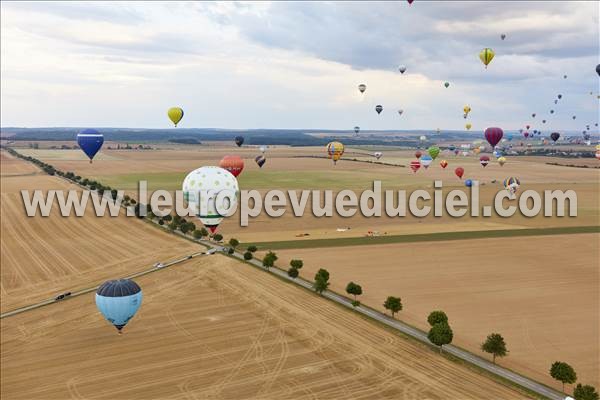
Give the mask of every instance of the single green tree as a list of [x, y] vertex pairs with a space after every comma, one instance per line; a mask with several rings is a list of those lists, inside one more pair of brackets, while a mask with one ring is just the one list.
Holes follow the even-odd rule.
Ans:
[[451, 343], [453, 338], [453, 334], [452, 330], [449, 325], [445, 322], [441, 322], [433, 325], [428, 334], [428, 338], [430, 342], [438, 346], [441, 354], [442, 351], [442, 346]]
[[290, 267], [287, 272], [288, 272], [288, 276], [292, 278], [297, 278], [299, 274], [298, 269], [293, 267]]
[[263, 261], [262, 262], [264, 267], [268, 269], [274, 266], [275, 262], [278, 258], [276, 254], [274, 252], [270, 251], [263, 257]]
[[503, 357], [507, 355], [508, 351], [504, 339], [500, 334], [496, 333], [491, 333], [493, 334], [488, 335], [485, 342], [481, 346], [482, 351], [489, 353], [493, 355], [493, 363], [495, 364], [496, 357]]
[[359, 285], [353, 282], [349, 282], [346, 288], [346, 292], [354, 296], [354, 300], [357, 301], [356, 296], [362, 294], [362, 287]]
[[313, 287], [315, 291], [322, 295], [323, 291], [327, 290], [328, 286], [329, 286], [328, 277], [327, 277], [323, 275], [317, 275], [314, 282]]
[[599, 394], [593, 386], [589, 385], [582, 385], [580, 382], [576, 387], [573, 393], [575, 400], [599, 400]]
[[252, 259], [253, 258], [253, 254], [251, 252], [247, 251], [243, 254], [244, 260], [248, 261]]
[[448, 318], [446, 314], [442, 311], [434, 311], [429, 314], [429, 315], [427, 320], [430, 325], [431, 326], [432, 326], [438, 323], [448, 323]]
[[200, 228], [201, 236], [201, 237], [205, 237], [208, 236], [208, 232], [204, 227]]
[[248, 251], [252, 253], [256, 252], [258, 250], [257, 246], [253, 245], [249, 245], [251, 246], [248, 246], [247, 251]]
[[192, 233], [193, 238], [195, 239], [199, 239], [203, 236], [202, 235], [200, 230], [194, 230]]
[[396, 313], [402, 310], [403, 306], [401, 302], [401, 298], [392, 296], [389, 296], [386, 300], [383, 305], [385, 309], [390, 310], [391, 314], [393, 319]]
[[232, 237], [229, 241], [229, 245], [233, 248], [235, 249], [239, 244], [239, 241], [237, 239], [233, 238]]
[[296, 269], [299, 270], [303, 267], [303, 261], [298, 259], [293, 259], [290, 261], [290, 265], [291, 267]]
[[174, 231], [176, 228], [177, 230], [177, 224], [174, 222], [170, 222], [168, 225], [169, 230]]
[[163, 226], [165, 222], [164, 221], [162, 218], [158, 220], [158, 224], [161, 226]]
[[330, 276], [328, 271], [324, 269], [319, 269], [315, 276], [315, 281], [319, 276], [323, 277], [325, 281], [328, 281]]
[[227, 252], [229, 255], [233, 255], [235, 251], [235, 249], [231, 247], [229, 247], [227, 248]]
[[218, 234], [213, 235], [213, 239], [214, 241], [219, 242], [223, 240], [223, 236], [221, 234], [217, 233]]
[[562, 382], [562, 392], [565, 393], [565, 383], [571, 384], [576, 383], [577, 377], [575, 370], [568, 364], [564, 362], [557, 361], [552, 364], [550, 371], [550, 375], [556, 380]]
[[179, 226], [180, 231], [185, 234], [188, 232], [190, 227], [189, 226], [187, 223], [184, 223]]
[[168, 222], [172, 220], [173, 219], [171, 215], [164, 215], [166, 216], [162, 217], [164, 221], [167, 221]]

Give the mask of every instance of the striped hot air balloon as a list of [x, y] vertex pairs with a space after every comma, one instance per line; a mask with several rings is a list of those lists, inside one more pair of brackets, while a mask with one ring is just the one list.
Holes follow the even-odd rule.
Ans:
[[491, 62], [495, 55], [494, 51], [490, 48], [485, 48], [479, 53], [479, 57], [482, 62], [485, 66], [486, 69], [488, 65]]
[[327, 153], [329, 158], [333, 160], [334, 164], [338, 163], [337, 162], [342, 156], [344, 152], [344, 146], [341, 142], [333, 141], [335, 142], [330, 142], [327, 146]]

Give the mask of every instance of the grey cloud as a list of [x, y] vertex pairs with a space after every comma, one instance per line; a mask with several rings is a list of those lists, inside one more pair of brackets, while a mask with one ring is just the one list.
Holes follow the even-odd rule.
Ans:
[[60, 18], [112, 22], [110, 23], [129, 24], [144, 22], [143, 16], [122, 3], [92, 2], [52, 2], [41, 1], [39, 2], [5, 2], [3, 6], [12, 9], [27, 12], [47, 14]]

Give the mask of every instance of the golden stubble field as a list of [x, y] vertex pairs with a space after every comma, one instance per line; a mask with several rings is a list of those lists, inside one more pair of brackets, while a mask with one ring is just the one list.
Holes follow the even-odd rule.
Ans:
[[135, 399], [161, 398], [180, 399], [371, 399], [375, 398], [404, 399], [517, 399], [525, 396], [439, 356], [436, 351], [401, 338], [378, 326], [307, 291], [285, 283], [268, 274], [220, 255], [193, 260], [137, 279], [144, 292], [142, 308], [120, 336], [96, 311], [92, 293], [3, 320], [1, 333], [2, 350], [1, 393], [3, 399], [57, 399], [61, 398], [112, 399], [118, 398]]
[[60, 178], [47, 175], [31, 164], [13, 157], [3, 151], [1, 162], [2, 174], [0, 178], [1, 191], [0, 212], [1, 310], [6, 311], [51, 297], [68, 290], [93, 286], [107, 279], [120, 277], [149, 268], [157, 262], [179, 257], [203, 249], [199, 245], [183, 240], [177, 240], [170, 235], [132, 217], [125, 217], [122, 212], [119, 217], [96, 217], [90, 204], [84, 217], [61, 217], [56, 205], [49, 217], [27, 217], [19, 190], [60, 190], [79, 189]]
[[401, 297], [404, 307], [398, 318], [425, 330], [429, 328], [426, 319], [430, 311], [441, 309], [447, 313], [454, 332], [454, 343], [483, 356], [478, 347], [489, 333], [498, 332], [504, 336], [510, 353], [507, 357], [499, 360], [500, 364], [552, 386], [558, 387], [548, 374], [551, 363], [558, 360], [570, 363], [576, 370], [580, 382], [599, 386], [600, 336], [599, 276], [600, 234], [574, 234], [568, 235], [468, 240], [312, 249], [278, 250], [280, 266], [286, 266], [293, 257], [306, 262], [300, 274], [311, 280], [319, 268], [326, 268], [331, 274], [331, 289], [343, 293], [348, 282], [353, 281], [361, 285], [364, 293], [359, 300], [383, 312], [384, 299], [391, 295]]
[[[573, 168], [545, 164], [551, 162], [571, 163], [571, 159], [543, 157], [509, 157], [507, 164], [501, 168], [494, 160], [485, 169], [479, 165], [478, 156], [461, 157], [442, 153], [427, 171], [422, 168], [415, 175], [407, 168], [378, 165], [342, 159], [334, 166], [331, 160], [311, 157], [325, 155], [322, 147], [293, 147], [276, 146], [266, 150], [267, 164], [260, 170], [252, 160], [259, 152], [257, 145], [238, 148], [234, 144], [210, 143], [200, 146], [187, 146], [171, 144], [152, 145], [158, 150], [103, 150], [97, 160], [90, 165], [79, 150], [18, 149], [23, 153], [37, 157], [65, 171], [73, 171], [85, 177], [92, 178], [124, 190], [137, 197], [137, 180], [148, 179], [150, 191], [161, 188], [172, 191], [179, 188], [187, 172], [204, 165], [216, 165], [225, 154], [237, 154], [245, 159], [245, 170], [239, 178], [241, 190], [258, 189], [262, 194], [271, 189], [328, 189], [336, 192], [348, 188], [359, 194], [364, 190], [372, 188], [373, 179], [382, 181], [383, 189], [412, 191], [418, 189], [433, 191], [433, 180], [442, 180], [445, 194], [454, 189], [469, 190], [463, 185], [466, 178], [481, 180], [480, 192], [481, 206], [493, 204], [493, 198], [498, 191], [503, 191], [502, 180], [510, 175], [519, 177], [522, 184], [521, 191], [531, 189], [541, 193], [545, 190], [574, 189], [578, 196], [578, 218], [548, 218], [541, 216], [527, 218], [519, 215], [509, 218], [502, 218], [496, 215], [489, 218], [436, 218], [431, 215], [425, 218], [406, 217], [390, 218], [384, 214], [379, 218], [366, 218], [358, 213], [349, 219], [338, 216], [316, 218], [311, 215], [309, 206], [302, 218], [294, 217], [290, 205], [282, 218], [272, 218], [262, 213], [258, 218], [251, 218], [248, 227], [240, 227], [239, 213], [224, 221], [220, 229], [226, 235], [232, 235], [243, 241], [296, 240], [364, 236], [371, 230], [382, 235], [479, 230], [598, 225], [600, 221], [600, 169], [590, 168]], [[382, 161], [406, 165], [414, 158], [413, 150], [384, 150]], [[378, 149], [348, 149], [345, 157], [368, 159], [361, 155]], [[453, 174], [457, 165], [465, 168], [465, 175], [461, 181]], [[443, 158], [448, 160], [449, 166], [444, 170], [436, 162]], [[585, 159], [585, 163], [591, 167], [600, 165], [596, 159]], [[338, 233], [338, 228], [352, 228]]]

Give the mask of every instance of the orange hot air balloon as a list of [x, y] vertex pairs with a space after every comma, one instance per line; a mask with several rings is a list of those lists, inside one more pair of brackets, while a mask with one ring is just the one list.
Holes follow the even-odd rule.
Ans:
[[441, 160], [440, 162], [440, 166], [444, 169], [448, 166], [448, 162], [445, 160]]
[[234, 177], [238, 177], [241, 173], [244, 167], [243, 159], [239, 156], [235, 155], [225, 155], [219, 163], [219, 167], [220, 167], [230, 172]]
[[464, 174], [464, 169], [461, 167], [459, 167], [455, 169], [455, 173], [461, 180]]

